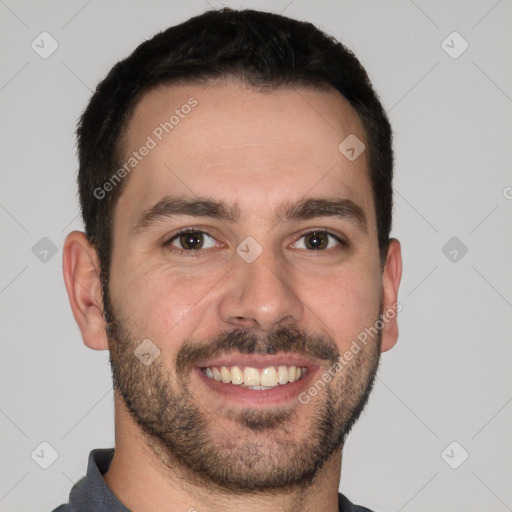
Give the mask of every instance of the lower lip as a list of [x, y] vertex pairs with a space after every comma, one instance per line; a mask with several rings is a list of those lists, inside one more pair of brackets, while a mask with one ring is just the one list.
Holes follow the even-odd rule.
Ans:
[[284, 405], [298, 400], [298, 396], [303, 392], [307, 390], [319, 368], [314, 368], [308, 367], [305, 377], [297, 381], [283, 385], [279, 385], [273, 388], [264, 390], [253, 390], [229, 383], [225, 383], [206, 377], [200, 368], [196, 368], [196, 372], [200, 379], [209, 389], [222, 398], [223, 405], [227, 401], [242, 406], [254, 408], [260, 408]]

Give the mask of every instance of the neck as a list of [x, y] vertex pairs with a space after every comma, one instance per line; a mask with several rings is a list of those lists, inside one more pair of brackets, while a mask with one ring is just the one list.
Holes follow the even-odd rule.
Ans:
[[116, 443], [115, 454], [108, 470], [103, 476], [107, 485], [116, 497], [132, 512], [152, 512], [156, 510], [163, 512], [179, 511], [188, 512], [233, 512], [243, 510], [250, 510], [254, 512], [310, 512], [338, 512], [338, 494], [341, 466], [341, 449], [333, 454], [316, 476], [313, 482], [306, 489], [298, 486], [281, 490], [272, 490], [267, 493], [261, 492], [252, 494], [246, 493], [232, 494], [212, 485], [201, 486], [196, 479], [187, 478], [186, 472], [177, 469], [177, 465], [164, 463], [158, 455], [158, 449], [141, 433], [140, 429], [133, 421], [121, 400], [115, 392]]

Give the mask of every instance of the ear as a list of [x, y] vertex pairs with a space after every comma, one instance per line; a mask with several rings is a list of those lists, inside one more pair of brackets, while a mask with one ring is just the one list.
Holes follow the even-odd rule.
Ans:
[[383, 319], [384, 323], [382, 333], [381, 353], [390, 349], [396, 344], [398, 337], [398, 328], [397, 317], [398, 313], [401, 309], [401, 304], [397, 308], [398, 300], [398, 291], [401, 279], [402, 269], [402, 262], [400, 242], [397, 239], [391, 238], [390, 243], [382, 276], [383, 296]]
[[66, 238], [63, 250], [63, 272], [65, 284], [74, 318], [81, 332], [85, 345], [94, 350], [108, 350], [108, 341], [105, 330], [106, 323], [103, 316], [103, 301], [100, 278], [100, 268], [96, 250], [88, 240], [85, 234], [79, 231], [73, 231]]

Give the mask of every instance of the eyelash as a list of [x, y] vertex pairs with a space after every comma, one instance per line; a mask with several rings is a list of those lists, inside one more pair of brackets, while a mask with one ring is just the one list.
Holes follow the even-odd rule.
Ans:
[[[187, 228], [173, 235], [173, 236], [162, 243], [163, 247], [167, 248], [171, 247], [171, 243], [182, 235], [189, 233], [197, 233], [206, 235], [214, 239], [216, 238], [207, 232], [199, 229], [191, 228]], [[336, 240], [342, 248], [348, 248], [350, 244], [337, 235], [327, 230], [314, 229], [305, 232], [300, 235], [297, 241], [310, 234], [315, 233], [324, 234], [330, 236]], [[192, 250], [180, 249], [172, 246], [172, 251], [182, 254], [185, 253], [187, 256], [194, 257], [200, 256], [204, 249]], [[312, 250], [307, 252], [330, 252], [332, 248], [330, 249], [325, 249], [317, 251]]]

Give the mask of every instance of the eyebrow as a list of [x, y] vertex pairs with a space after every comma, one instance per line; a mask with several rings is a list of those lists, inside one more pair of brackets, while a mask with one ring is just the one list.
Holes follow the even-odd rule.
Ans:
[[233, 223], [239, 222], [240, 212], [238, 205], [228, 206], [222, 202], [207, 198], [199, 198], [189, 199], [174, 197], [165, 197], [149, 209], [141, 213], [132, 229], [134, 233], [140, 232], [162, 220], [182, 216], [209, 217], [223, 221]]
[[[170, 219], [180, 216], [207, 217], [230, 223], [237, 223], [241, 215], [240, 207], [236, 204], [230, 205], [214, 199], [197, 197], [192, 199], [175, 197], [165, 197], [152, 207], [142, 212], [138, 218], [132, 229], [132, 233], [139, 233], [163, 220]], [[349, 198], [308, 198], [293, 202], [286, 202], [278, 208], [273, 226], [294, 220], [306, 220], [318, 217], [335, 217], [350, 221], [358, 228], [366, 233], [368, 229], [367, 219], [363, 209]]]
[[294, 203], [285, 203], [279, 210], [274, 225], [287, 222], [293, 220], [306, 220], [318, 217], [334, 217], [350, 221], [365, 233], [369, 230], [366, 216], [364, 210], [352, 200], [345, 198], [309, 198], [300, 200]]

